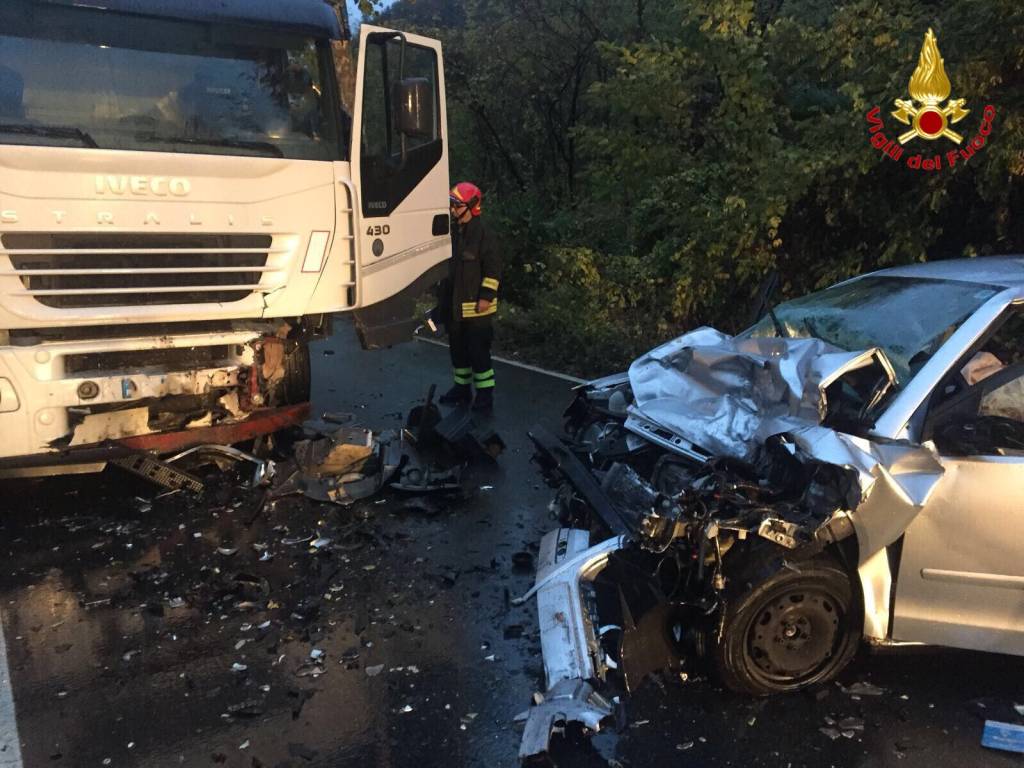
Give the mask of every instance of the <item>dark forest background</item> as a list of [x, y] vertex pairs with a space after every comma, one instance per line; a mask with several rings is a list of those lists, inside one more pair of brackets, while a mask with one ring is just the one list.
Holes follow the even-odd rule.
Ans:
[[[506, 261], [499, 341], [503, 351], [578, 373], [599, 374], [617, 370], [656, 343], [702, 323], [735, 333], [747, 324], [767, 275], [779, 275], [778, 301], [864, 271], [923, 260], [1024, 252], [1024, 4], [1017, 0], [821, 2], [817, 0], [400, 0], [367, 20], [442, 39], [445, 53], [452, 180], [474, 180], [485, 191], [485, 216], [502, 236]], [[971, 160], [946, 169], [944, 154], [955, 146], [947, 140], [912, 140], [897, 163], [870, 146], [866, 113], [877, 104], [891, 139], [907, 128], [891, 117], [894, 98], [908, 99], [908, 83], [928, 27], [934, 28], [953, 90], [972, 112], [954, 127], [969, 141], [977, 134], [985, 104], [997, 108], [993, 131]], [[913, 154], [944, 155], [941, 171], [912, 171], [904, 163]]]

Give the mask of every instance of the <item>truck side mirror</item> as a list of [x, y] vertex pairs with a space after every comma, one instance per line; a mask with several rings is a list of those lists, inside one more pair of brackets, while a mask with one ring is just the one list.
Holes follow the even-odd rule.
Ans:
[[396, 117], [396, 126], [399, 132], [408, 138], [433, 139], [435, 135], [434, 90], [429, 80], [425, 78], [406, 78], [395, 84], [393, 91], [394, 112]]

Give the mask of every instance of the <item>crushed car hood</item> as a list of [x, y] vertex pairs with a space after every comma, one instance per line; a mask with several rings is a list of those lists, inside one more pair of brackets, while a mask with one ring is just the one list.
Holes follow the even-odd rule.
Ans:
[[944, 470], [934, 446], [849, 434], [828, 424], [828, 388], [846, 375], [874, 367], [879, 383], [871, 394], [872, 404], [879, 402], [895, 383], [894, 371], [882, 350], [876, 348], [850, 353], [817, 339], [763, 338], [734, 338], [706, 326], [667, 342], [635, 360], [627, 372], [633, 398], [624, 427], [649, 441], [661, 428], [674, 437], [656, 441], [665, 447], [693, 456], [678, 439], [707, 456], [727, 456], [751, 462], [769, 437], [785, 433], [793, 454], [853, 469], [858, 475], [862, 501], [850, 518], [859, 536], [861, 562], [896, 539], [927, 502]]
[[815, 338], [734, 338], [705, 326], [666, 343], [633, 361], [628, 374], [635, 402], [629, 414], [663, 427], [713, 455], [723, 455], [749, 461], [766, 438], [774, 434], [823, 423], [828, 409], [826, 389], [844, 374], [875, 365], [889, 380], [874, 393], [876, 401], [896, 382], [892, 367], [879, 348], [850, 353]]

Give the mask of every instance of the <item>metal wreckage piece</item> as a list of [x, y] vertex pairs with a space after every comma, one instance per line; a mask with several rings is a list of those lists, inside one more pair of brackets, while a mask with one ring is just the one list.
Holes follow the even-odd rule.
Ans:
[[[795, 570], [828, 547], [857, 539], [852, 558], [860, 566], [895, 541], [927, 501], [943, 470], [932, 447], [861, 437], [874, 409], [896, 381], [892, 366], [879, 348], [849, 353], [817, 339], [733, 338], [703, 327], [657, 348], [633, 362], [629, 371], [584, 384], [566, 413], [567, 440], [561, 441], [538, 426], [530, 431], [542, 468], [560, 484], [553, 505], [562, 527], [543, 537], [535, 585], [518, 603], [536, 597], [547, 690], [528, 714], [519, 756], [524, 759], [546, 752], [551, 734], [573, 721], [595, 731], [612, 710], [599, 692], [609, 687], [610, 671], [629, 693], [652, 671], [678, 671], [706, 654], [723, 629], [725, 604], [745, 582], [742, 575], [775, 563]], [[591, 546], [591, 530], [605, 531], [611, 536]]]
[[318, 501], [347, 505], [374, 495], [386, 487], [403, 492], [421, 494], [461, 491], [461, 474], [464, 463], [481, 457], [495, 462], [506, 446], [496, 431], [478, 423], [467, 408], [456, 409], [443, 418], [433, 401], [434, 389], [432, 385], [424, 402], [410, 410], [405, 429], [376, 432], [360, 427], [325, 425], [307, 425], [317, 436], [294, 445], [295, 469], [271, 494], [277, 496], [299, 493]]

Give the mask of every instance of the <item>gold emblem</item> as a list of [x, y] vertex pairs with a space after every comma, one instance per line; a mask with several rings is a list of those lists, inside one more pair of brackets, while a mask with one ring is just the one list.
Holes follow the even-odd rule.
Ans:
[[943, 136], [960, 145], [964, 137], [950, 129], [949, 124], [958, 122], [968, 114], [969, 110], [964, 109], [965, 99], [950, 100], [944, 108], [939, 105], [950, 97], [951, 85], [946, 73], [933, 31], [929, 28], [925, 36], [918, 63], [911, 77], [908, 88], [912, 101], [896, 99], [894, 103], [898, 109], [891, 114], [904, 124], [912, 125], [912, 129], [897, 137], [901, 145], [916, 137], [933, 140]]

